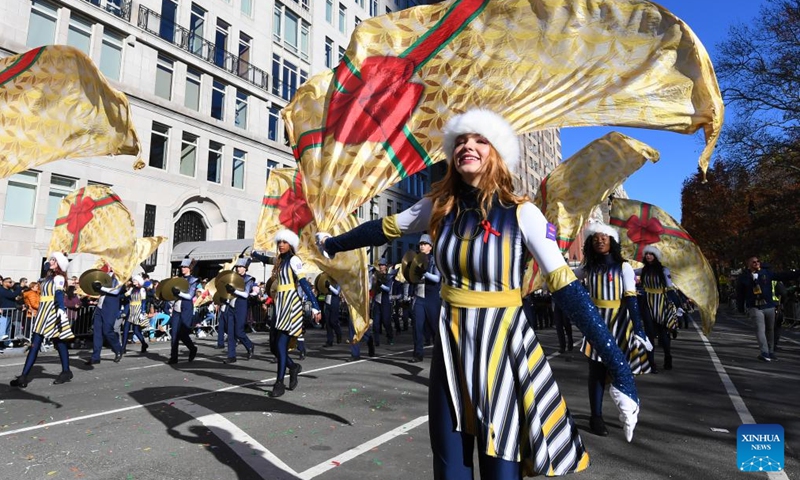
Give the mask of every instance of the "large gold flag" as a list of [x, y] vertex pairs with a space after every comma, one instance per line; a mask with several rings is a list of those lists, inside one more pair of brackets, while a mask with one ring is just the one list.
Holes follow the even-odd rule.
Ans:
[[[339, 253], [332, 259], [324, 258], [316, 248], [315, 237], [317, 230], [302, 189], [302, 176], [298, 168], [271, 169], [262, 204], [262, 208], [254, 241], [254, 250], [275, 250], [274, 237], [280, 229], [290, 229], [300, 236], [300, 245], [297, 253], [309, 270], [325, 271], [340, 285], [342, 297], [347, 301], [357, 340], [369, 329], [369, 299], [367, 269], [367, 258], [365, 249]], [[356, 227], [358, 223], [354, 215], [347, 215], [341, 222], [328, 231], [334, 235], [346, 232]]]
[[698, 163], [705, 170], [721, 129], [724, 107], [712, 65], [703, 45], [686, 24], [657, 4], [639, 0], [458, 0], [416, 7], [366, 20], [356, 28], [345, 55], [335, 71], [321, 72], [301, 87], [283, 113], [294, 151], [304, 176], [304, 187], [311, 209], [320, 229], [326, 231], [358, 206], [395, 183], [443, 158], [441, 150], [443, 124], [454, 115], [476, 107], [488, 108], [506, 117], [519, 134], [549, 127], [616, 125], [666, 130], [687, 134], [704, 129], [706, 144]]
[[[140, 237], [135, 239], [135, 254], [130, 257], [131, 265], [129, 270], [132, 276], [133, 275], [137, 267], [147, 260], [167, 238], [163, 236], [156, 236], [152, 237]], [[101, 269], [107, 261], [104, 257], [99, 257], [93, 266], [93, 268]]]
[[90, 185], [72, 192], [62, 200], [50, 243], [49, 251], [60, 251], [68, 253], [90, 253], [99, 256], [111, 266], [118, 281], [125, 282], [130, 277], [138, 261], [133, 218], [118, 196], [107, 186]]
[[111, 87], [90, 58], [76, 48], [61, 45], [40, 47], [20, 55], [0, 59], [0, 165], [0, 177], [4, 178], [36, 166], [60, 159], [112, 155], [137, 155], [140, 150], [140, 142], [135, 131], [128, 101], [125, 95]]
[[[610, 194], [632, 174], [642, 167], [648, 160], [654, 163], [659, 159], [658, 151], [639, 141], [617, 132], [612, 132], [592, 142], [556, 167], [542, 182], [533, 201], [540, 209], [547, 219], [556, 229], [556, 238], [561, 252], [567, 252], [594, 208], [606, 201]], [[541, 287], [544, 282], [533, 259], [529, 259], [525, 272], [523, 297]]]
[[685, 230], [672, 217], [657, 206], [634, 200], [616, 198], [613, 202], [610, 213], [610, 223], [620, 230], [620, 242], [624, 256], [641, 262], [643, 258], [643, 250], [648, 245], [653, 245], [659, 248], [663, 254], [663, 263], [670, 270], [673, 282], [685, 294], [696, 303], [700, 310], [703, 331], [706, 335], [712, 331], [719, 300], [714, 273], [699, 247]]

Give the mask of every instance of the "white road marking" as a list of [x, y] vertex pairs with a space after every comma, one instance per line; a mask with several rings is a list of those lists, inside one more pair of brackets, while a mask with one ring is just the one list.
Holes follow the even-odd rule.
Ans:
[[374, 439], [364, 443], [354, 448], [336, 456], [326, 461], [299, 474], [299, 478], [303, 480], [309, 480], [318, 476], [383, 444], [399, 436], [404, 435], [418, 426], [427, 423], [429, 418], [427, 414], [418, 418], [396, 428]]
[[[724, 386], [727, 393], [733, 404], [735, 410], [743, 424], [756, 424], [755, 420], [737, 390], [734, 384], [730, 378], [708, 339], [703, 333], [701, 328], [693, 318], [692, 323], [708, 352], [714, 366]], [[776, 480], [789, 480], [784, 470], [780, 472], [767, 472], [768, 478]]]
[[278, 480], [297, 478], [298, 473], [286, 464], [252, 437], [223, 416], [197, 404], [182, 399], [174, 402], [171, 406], [188, 414], [207, 427], [221, 440], [226, 441], [227, 445], [235, 453], [263, 479]]

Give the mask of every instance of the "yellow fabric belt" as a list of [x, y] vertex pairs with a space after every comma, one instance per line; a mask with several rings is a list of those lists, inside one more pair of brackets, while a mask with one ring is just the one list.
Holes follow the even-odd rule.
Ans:
[[55, 301], [54, 296], [40, 296], [40, 302], [51, 302]]
[[446, 285], [442, 285], [441, 290], [441, 298], [456, 307], [463, 308], [512, 307], [517, 307], [522, 305], [521, 293], [520, 289], [487, 292], [456, 288]]
[[651, 288], [645, 287], [644, 289], [646, 293], [653, 294], [661, 294], [665, 293], [664, 289], [656, 288]]
[[137, 306], [142, 304], [141, 300], [137, 301], [131, 301], [130, 304], [132, 306]]
[[289, 291], [296, 290], [296, 286], [293, 284], [282, 284], [284, 285], [280, 285], [276, 288], [277, 292], [284, 292]]
[[599, 308], [604, 308], [615, 309], [621, 306], [621, 300], [607, 300], [592, 298], [593, 303]]

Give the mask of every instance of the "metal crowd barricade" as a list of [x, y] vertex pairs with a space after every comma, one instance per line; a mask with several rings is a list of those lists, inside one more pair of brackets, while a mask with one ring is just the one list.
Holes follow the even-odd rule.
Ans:
[[[27, 312], [20, 308], [15, 308], [11, 309], [0, 309], [0, 329], [5, 325], [5, 331], [0, 331], [0, 337], [8, 334], [8, 338], [2, 341], [16, 346], [20, 346], [30, 342], [33, 333], [34, 317], [28, 317]], [[92, 318], [95, 306], [84, 306], [76, 309], [71, 308], [67, 309], [67, 314], [70, 321], [73, 332], [81, 342], [92, 335]]]

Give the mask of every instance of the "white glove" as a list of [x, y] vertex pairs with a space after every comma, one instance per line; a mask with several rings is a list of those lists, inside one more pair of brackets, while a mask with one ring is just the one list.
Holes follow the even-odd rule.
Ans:
[[632, 442], [635, 427], [638, 421], [639, 406], [636, 402], [616, 388], [612, 384], [609, 392], [614, 403], [619, 411], [619, 419], [623, 426], [625, 437], [628, 442]]
[[640, 348], [644, 348], [648, 352], [652, 351], [654, 347], [647, 336], [641, 336], [634, 333], [634, 341]]
[[685, 311], [681, 307], [677, 308], [677, 313], [675, 314], [679, 317], [682, 317], [684, 315]]
[[328, 233], [324, 232], [317, 232], [315, 236], [316, 238], [316, 243], [317, 247], [321, 253], [325, 258], [332, 259], [334, 255], [331, 255], [325, 250], [324, 245], [324, 241], [332, 236]]

